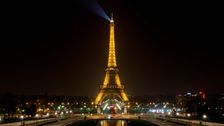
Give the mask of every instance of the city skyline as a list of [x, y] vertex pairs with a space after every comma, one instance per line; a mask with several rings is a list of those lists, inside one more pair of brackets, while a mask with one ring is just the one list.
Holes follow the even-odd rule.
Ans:
[[[105, 9], [107, 14], [114, 11], [114, 17], [116, 21], [116, 26], [115, 35], [117, 54], [118, 67], [121, 68], [120, 75], [125, 86], [128, 95], [175, 95], [193, 91], [193, 92], [202, 90], [209, 94], [222, 93], [224, 89], [223, 84], [224, 63], [223, 54], [221, 43], [223, 39], [218, 31], [221, 26], [218, 8], [209, 11], [198, 3], [193, 4], [191, 3], [186, 4], [182, 3], [178, 6], [168, 3], [161, 4], [157, 3], [147, 4], [143, 2], [117, 1], [104, 1], [98, 0], [99, 4]], [[109, 29], [109, 22], [82, 7], [79, 2], [74, 1], [60, 2], [22, 2], [6, 4], [10, 8], [3, 16], [3, 20], [4, 24], [3, 29], [3, 41], [0, 46], [1, 54], [0, 73], [1, 77], [0, 82], [2, 86], [0, 93], [11, 92], [17, 94], [40, 94], [47, 93], [51, 95], [69, 95], [96, 96], [98, 91], [99, 86], [102, 82], [104, 75], [108, 53]]]

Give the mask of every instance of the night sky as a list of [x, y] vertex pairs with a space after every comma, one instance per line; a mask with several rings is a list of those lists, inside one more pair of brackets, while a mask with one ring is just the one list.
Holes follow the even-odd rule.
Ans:
[[[154, 3], [144, 0], [140, 1], [120, 0], [98, 0], [98, 2], [107, 13], [114, 12], [115, 25], [115, 36], [117, 53], [117, 57], [121, 80], [125, 87], [128, 95], [174, 95], [190, 91], [196, 91], [203, 90], [210, 94], [219, 93], [224, 91], [224, 73], [223, 26], [223, 14], [221, 10], [221, 4], [217, 3], [206, 3], [202, 2], [194, 3], [181, 2], [166, 3], [160, 2]], [[99, 85], [103, 82], [107, 61], [109, 38], [109, 22], [85, 8], [78, 0], [71, 1], [22, 1], [2, 3], [3, 9], [1, 12], [1, 22], [0, 65], [0, 94], [7, 92], [11, 92], [15, 94], [27, 94], [27, 95], [48, 93], [50, 95], [77, 95], [96, 96], [99, 89]]]

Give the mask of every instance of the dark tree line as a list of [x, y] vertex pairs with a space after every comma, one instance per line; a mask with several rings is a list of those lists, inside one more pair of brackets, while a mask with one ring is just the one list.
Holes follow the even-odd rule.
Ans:
[[12, 93], [7, 93], [3, 95], [0, 98], [0, 113], [2, 113], [3, 114], [5, 119], [12, 119], [14, 115], [15, 115], [17, 111], [18, 113], [17, 109], [21, 110], [25, 110], [20, 113], [20, 114], [31, 115], [33, 117], [35, 116], [37, 107], [35, 104], [30, 104], [26, 105], [26, 101], [25, 101], [18, 97], [13, 95]]
[[203, 114], [207, 114], [208, 107], [207, 103], [204, 99], [198, 98], [194, 98], [196, 99], [192, 99], [188, 101], [185, 107], [186, 108], [186, 112], [191, 114], [192, 116], [200, 119], [201, 118]]
[[217, 97], [213, 97], [209, 99], [203, 100], [198, 98], [192, 99], [188, 101], [185, 107], [187, 113], [189, 113], [194, 117], [198, 119], [202, 119], [202, 117], [205, 113], [208, 117], [207, 120], [212, 120], [224, 122], [223, 119], [224, 121], [223, 113], [224, 115], [224, 96], [221, 96]]
[[13, 116], [16, 112], [17, 101], [15, 95], [14, 97], [11, 93], [7, 93], [3, 95], [0, 99], [1, 112], [4, 114], [4, 118], [13, 118]]

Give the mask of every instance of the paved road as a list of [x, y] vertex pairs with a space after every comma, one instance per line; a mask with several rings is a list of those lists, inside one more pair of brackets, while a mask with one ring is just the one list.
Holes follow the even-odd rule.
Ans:
[[45, 125], [43, 126], [65, 126], [70, 124], [74, 122], [75, 121], [77, 121], [77, 119], [75, 118], [71, 119], [68, 119], [54, 123]]
[[143, 119], [151, 122], [160, 126], [183, 126], [181, 125], [180, 125], [172, 123], [166, 121], [158, 120], [160, 119], [150, 118], [143, 118]]

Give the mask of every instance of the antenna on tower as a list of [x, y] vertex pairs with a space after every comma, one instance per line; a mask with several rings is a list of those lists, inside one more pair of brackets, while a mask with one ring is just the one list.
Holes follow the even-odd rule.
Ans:
[[113, 20], [113, 11], [111, 14], [111, 20]]
[[114, 22], [113, 17], [113, 11], [111, 14], [111, 18], [110, 22]]

